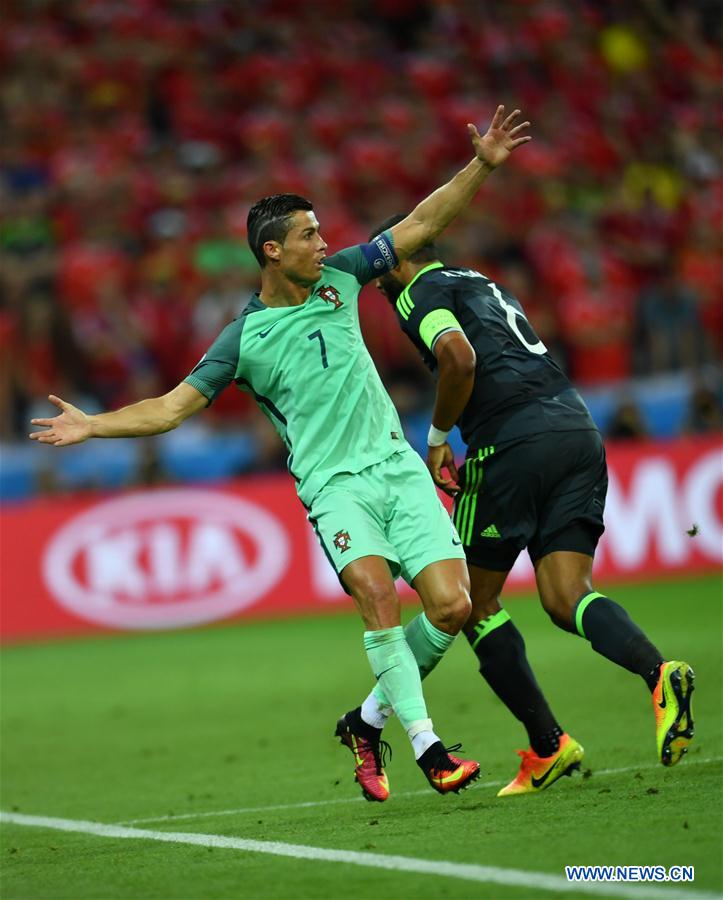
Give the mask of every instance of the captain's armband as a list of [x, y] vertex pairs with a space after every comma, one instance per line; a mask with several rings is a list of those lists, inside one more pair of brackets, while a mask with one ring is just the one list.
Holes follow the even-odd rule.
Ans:
[[420, 338], [432, 352], [436, 339], [449, 330], [464, 331], [452, 312], [448, 309], [440, 308], [433, 311], [424, 316], [419, 327]]
[[381, 275], [394, 268], [398, 265], [398, 260], [389, 231], [385, 231], [366, 244], [360, 245], [360, 249], [374, 275]]

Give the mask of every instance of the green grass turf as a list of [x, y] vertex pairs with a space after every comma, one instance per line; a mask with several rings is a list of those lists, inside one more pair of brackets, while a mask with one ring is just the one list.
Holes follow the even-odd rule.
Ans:
[[[719, 578], [705, 578], [616, 588], [613, 592], [666, 655], [690, 660], [698, 675], [695, 703], [697, 737], [687, 758], [671, 771], [655, 765], [652, 709], [643, 682], [595, 655], [586, 643], [554, 628], [535, 601], [512, 598], [507, 607], [525, 635], [531, 662], [562, 724], [586, 746], [585, 777], [566, 778], [539, 796], [499, 799], [485, 782], [505, 783], [516, 771], [515, 747], [524, 746], [522, 730], [482, 682], [465, 641], [459, 640], [424, 687], [437, 730], [447, 742], [463, 741], [466, 751], [482, 761], [482, 784], [457, 796], [440, 797], [427, 788], [397, 722], [390, 723], [386, 735], [396, 750], [388, 771], [393, 793], [387, 804], [368, 804], [357, 798], [350, 754], [331, 737], [337, 715], [361, 701], [371, 684], [356, 617], [345, 615], [237, 625], [190, 632], [103, 638], [5, 649], [2, 676], [2, 810], [111, 823], [133, 819], [340, 799], [334, 804], [152, 822], [138, 827], [198, 832], [563, 874], [565, 864], [695, 865], [695, 889], [721, 889], [721, 619]], [[294, 860], [236, 851], [112, 839], [9, 825], [3, 827], [1, 890], [3, 898], [338, 898], [504, 898], [554, 896], [546, 892], [330, 863]], [[630, 766], [627, 772], [605, 775], [601, 770]]]

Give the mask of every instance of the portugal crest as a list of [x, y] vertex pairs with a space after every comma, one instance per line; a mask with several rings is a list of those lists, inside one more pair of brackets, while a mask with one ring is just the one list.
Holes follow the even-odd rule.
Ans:
[[333, 543], [335, 547], [343, 553], [350, 548], [351, 541], [349, 533], [346, 531], [340, 531], [335, 534]]
[[334, 308], [337, 309], [343, 305], [338, 290], [331, 285], [322, 285], [318, 290], [319, 296], [324, 300], [334, 305]]

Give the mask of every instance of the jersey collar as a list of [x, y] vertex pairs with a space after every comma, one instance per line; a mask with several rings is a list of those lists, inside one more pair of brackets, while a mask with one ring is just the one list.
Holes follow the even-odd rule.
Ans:
[[429, 271], [436, 269], [443, 268], [444, 264], [438, 261], [429, 264], [417, 272], [413, 279], [409, 283], [406, 287], [407, 292], [412, 286], [421, 276]]

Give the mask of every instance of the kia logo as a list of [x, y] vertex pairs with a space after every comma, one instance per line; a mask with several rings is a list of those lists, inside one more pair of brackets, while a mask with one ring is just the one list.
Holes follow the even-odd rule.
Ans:
[[221, 619], [250, 606], [273, 587], [285, 571], [290, 554], [285, 529], [270, 514], [250, 501], [213, 491], [169, 489], [136, 494], [101, 503], [71, 520], [51, 539], [43, 559], [43, 573], [48, 588], [59, 604], [83, 619], [115, 628], [144, 630], [175, 628]]

